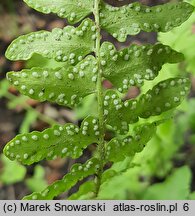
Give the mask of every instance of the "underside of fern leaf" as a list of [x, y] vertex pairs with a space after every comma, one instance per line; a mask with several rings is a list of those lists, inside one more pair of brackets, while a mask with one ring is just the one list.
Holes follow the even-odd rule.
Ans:
[[94, 47], [95, 31], [96, 30], [95, 25], [92, 20], [86, 18], [80, 25], [80, 26], [76, 28], [71, 26], [68, 26], [63, 29], [57, 28], [53, 29], [52, 32], [45, 31], [41, 31], [30, 33], [26, 35], [21, 36], [12, 42], [8, 48], [6, 52], [6, 57], [11, 60], [27, 60], [31, 58], [34, 53], [36, 53], [48, 58], [52, 58], [58, 61], [67, 62], [67, 60], [70, 64], [74, 64], [80, 61], [88, 54], [94, 51]]
[[98, 121], [94, 118], [88, 117], [83, 121], [80, 129], [76, 125], [68, 123], [62, 126], [60, 125], [56, 125], [52, 128], [47, 129], [42, 132], [34, 132], [27, 134], [22, 134], [17, 136], [9, 143], [8, 143], [4, 149], [4, 154], [12, 160], [16, 159], [24, 164], [31, 164], [40, 161], [44, 159], [50, 160], [54, 159], [58, 157], [66, 157], [77, 158], [81, 156], [84, 149], [89, 145], [93, 143], [97, 143], [98, 139], [99, 131], [93, 129], [98, 127]]
[[[194, 10], [193, 6], [189, 5], [190, 4], [184, 2], [176, 3], [169, 3], [152, 7], [150, 7], [143, 5], [137, 2], [121, 7], [113, 7], [104, 3], [101, 10], [101, 22], [102, 28], [109, 32], [114, 37], [121, 42], [125, 42], [127, 35], [134, 35], [138, 34], [142, 30], [148, 32], [166, 32], [180, 25], [188, 19]], [[167, 14], [171, 14], [171, 16], [167, 16]]]
[[[105, 30], [119, 41], [124, 42], [128, 35], [137, 35], [140, 31], [153, 32], [166, 32], [179, 26], [189, 18], [195, 8], [186, 2], [170, 3], [152, 7], [145, 6], [137, 2], [120, 7], [114, 7], [101, 0], [61, 0], [57, 1], [49, 0], [24, 0], [27, 5], [40, 12], [47, 14], [53, 13], [62, 18], [66, 18], [71, 25], [81, 22], [78, 27], [68, 26], [62, 29], [58, 28], [54, 29], [50, 32], [46, 31], [33, 32], [19, 37], [12, 42], [6, 52], [6, 57], [13, 61], [30, 59], [35, 53], [61, 63], [59, 68], [41, 67], [35, 67], [17, 72], [12, 71], [7, 74], [8, 79], [21, 93], [41, 102], [47, 101], [72, 108], [79, 105], [83, 98], [91, 94], [96, 95], [98, 107], [98, 116], [86, 116], [80, 126], [70, 123], [63, 125], [56, 125], [41, 132], [35, 131], [25, 134], [18, 135], [5, 146], [4, 153], [10, 160], [17, 160], [23, 164], [28, 165], [44, 160], [53, 160], [59, 157], [79, 158], [87, 147], [93, 143], [97, 147], [92, 157], [83, 164], [74, 164], [70, 171], [62, 179], [55, 182], [42, 191], [24, 197], [24, 199], [52, 199], [71, 188], [79, 181], [90, 176], [90, 181], [84, 183], [76, 194], [72, 195], [70, 199], [78, 198], [91, 190], [91, 198], [97, 198], [102, 183], [109, 180], [109, 175], [114, 175], [114, 172], [103, 175], [105, 165], [110, 162], [115, 164], [128, 158], [133, 158], [137, 153], [141, 152], [155, 133], [158, 126], [164, 120], [161, 114], [177, 107], [183, 101], [190, 91], [190, 81], [185, 75], [161, 81], [145, 93], [141, 93], [137, 98], [125, 100], [123, 95], [133, 86], [140, 87], [149, 81], [153, 80], [158, 76], [163, 65], [169, 63], [178, 63], [184, 60], [184, 56], [170, 47], [159, 43], [142, 45], [133, 44], [126, 48], [117, 50], [115, 46], [108, 41], [101, 43], [101, 29]], [[107, 90], [103, 89], [102, 82], [105, 78], [113, 84], [113, 89]], [[112, 130], [112, 136], [109, 140], [105, 140], [107, 129]], [[150, 116], [160, 116], [158, 121], [151, 122]], [[93, 13], [94, 20], [85, 17]], [[167, 16], [168, 12], [172, 16]]]
[[74, 164], [69, 173], [62, 178], [62, 179], [55, 182], [51, 185], [49, 186], [41, 192], [40, 193], [38, 192], [32, 193], [31, 195], [24, 197], [24, 200], [37, 200], [35, 199], [43, 200], [47, 200], [52, 199], [71, 188], [73, 186], [79, 181], [87, 177], [96, 173], [97, 169], [99, 169], [99, 162], [96, 158], [92, 158], [89, 160], [84, 164]]
[[[48, 68], [39, 68], [25, 69], [20, 72], [11, 72], [7, 73], [7, 77], [12, 84], [23, 94], [40, 101], [44, 101], [46, 100], [63, 106], [67, 106], [72, 107], [79, 104], [85, 96], [95, 93], [96, 89], [97, 71], [96, 61], [94, 57], [89, 55], [75, 66], [70, 65], [66, 63], [63, 68], [52, 69]], [[94, 73], [91, 72], [94, 71]]]

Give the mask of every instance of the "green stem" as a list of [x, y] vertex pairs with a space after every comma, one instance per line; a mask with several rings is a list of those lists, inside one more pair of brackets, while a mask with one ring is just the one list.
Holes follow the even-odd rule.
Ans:
[[96, 44], [95, 53], [97, 62], [98, 70], [97, 89], [98, 108], [99, 128], [100, 134], [98, 146], [98, 154], [100, 162], [100, 167], [98, 171], [97, 172], [96, 187], [95, 196], [97, 197], [98, 195], [101, 183], [102, 176], [104, 163], [105, 145], [104, 139], [105, 129], [104, 122], [103, 103], [103, 97], [102, 78], [102, 74], [101, 63], [100, 54], [101, 38], [100, 19], [100, 1], [102, 0], [94, 0], [94, 13], [96, 28]]

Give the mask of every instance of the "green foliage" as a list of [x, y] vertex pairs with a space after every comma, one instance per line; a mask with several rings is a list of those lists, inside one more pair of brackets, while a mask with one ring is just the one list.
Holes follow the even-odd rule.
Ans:
[[65, 191], [66, 191], [76, 184], [79, 181], [95, 173], [96, 171], [99, 167], [99, 161], [95, 158], [93, 158], [89, 160], [84, 164], [74, 164], [69, 173], [65, 175], [62, 179], [55, 182], [53, 184], [49, 186], [41, 192], [35, 192], [28, 196], [24, 197], [25, 200], [34, 200], [38, 199], [41, 200], [45, 200], [52, 199]]
[[[174, 133], [179, 133], [174, 129], [175, 125], [171, 119], [165, 123], [157, 127], [157, 132], [153, 137], [147, 144], [144, 149], [133, 157], [128, 157], [124, 160], [113, 164], [113, 166], [104, 173], [103, 179], [105, 179], [101, 186], [99, 195], [98, 199], [144, 199], [143, 195], [153, 180], [152, 177], [154, 176], [158, 178], [166, 178], [167, 173], [171, 171], [170, 170], [172, 165], [172, 159], [179, 147], [178, 143], [174, 141]], [[107, 177], [109, 172], [109, 178]], [[163, 179], [160, 180], [163, 181]]]
[[83, 121], [80, 129], [75, 125], [70, 123], [63, 125], [65, 126], [56, 125], [51, 128], [47, 129], [42, 132], [37, 132], [35, 131], [31, 133], [18, 135], [13, 140], [8, 143], [4, 149], [4, 153], [11, 161], [16, 159], [22, 163], [29, 165], [42, 160], [46, 158], [48, 160], [56, 159], [58, 157], [66, 157], [68, 156], [73, 158], [77, 158], [81, 156], [84, 149], [90, 144], [95, 142], [95, 144], [98, 140], [99, 131], [95, 128], [99, 126], [97, 120], [91, 117], [88, 117]]
[[[136, 108], [137, 108], [137, 100], [133, 99], [123, 102], [121, 98], [119, 96], [116, 91], [112, 90], [108, 90], [105, 95], [104, 100], [104, 112], [106, 123], [111, 126], [112, 126], [112, 129], [119, 132], [120, 133], [127, 133], [129, 128], [128, 125], [134, 123], [138, 121], [138, 116]], [[131, 112], [128, 111], [131, 110]]]
[[[124, 103], [117, 95], [115, 91], [111, 90], [107, 91], [104, 102], [104, 114], [106, 117], [106, 123], [113, 127], [113, 129], [119, 132], [127, 132], [129, 128], [128, 129], [128, 125], [134, 123], [138, 121], [138, 117], [145, 118], [152, 116], [159, 115], [163, 112], [167, 111], [176, 107], [182, 102], [185, 97], [189, 92], [190, 88], [190, 81], [184, 77], [184, 79], [180, 78], [174, 78], [166, 80], [159, 83], [150, 90], [146, 92], [146, 94], [141, 95], [139, 99], [135, 99], [127, 100]], [[129, 114], [129, 109], [131, 111]]]
[[75, 114], [77, 119], [82, 119], [86, 116], [89, 115], [93, 115], [91, 116], [97, 117], [97, 103], [96, 96], [95, 94], [91, 94], [91, 95], [85, 97], [80, 104], [76, 107], [75, 108]]
[[188, 94], [190, 90], [190, 82], [188, 79], [184, 78], [172, 78], [167, 80], [159, 82], [156, 86], [154, 86], [152, 90], [150, 90], [145, 94], [140, 97], [139, 103], [140, 107], [139, 116], [143, 118], [148, 118], [149, 116], [162, 114], [161, 113], [176, 107], [181, 103]]
[[[180, 25], [188, 19], [192, 13], [194, 9], [192, 6], [184, 2], [178, 3], [169, 3], [152, 7], [148, 7], [141, 4], [137, 2], [136, 3], [132, 3], [126, 6], [120, 7], [113, 7], [107, 4], [103, 4], [101, 12], [101, 22], [102, 28], [109, 32], [114, 37], [121, 42], [125, 42], [127, 35], [134, 35], [138, 34], [142, 30], [148, 32], [154, 31], [159, 32], [166, 32]], [[171, 14], [171, 16], [167, 16], [167, 14]]]
[[[145, 174], [145, 171], [140, 169], [138, 166], [131, 168], [130, 167], [130, 161], [127, 165], [126, 161], [120, 162], [119, 161], [120, 164], [116, 163], [115, 165], [119, 167], [116, 171], [114, 166], [110, 169], [114, 170], [113, 176], [111, 177], [106, 181], [102, 183], [99, 194], [98, 195], [98, 199], [134, 199], [138, 198], [137, 194], [142, 193], [145, 188], [146, 190], [146, 183], [140, 183], [139, 179], [140, 177], [140, 172], [142, 172], [142, 174]], [[128, 166], [126, 168], [124, 164]]]
[[34, 53], [40, 54], [44, 57], [51, 58], [55, 59], [57, 61], [70, 62], [72, 65], [83, 59], [84, 56], [94, 51], [94, 39], [93, 41], [94, 33], [93, 28], [94, 24], [91, 19], [86, 19], [81, 23], [79, 27], [76, 28], [71, 26], [68, 26], [63, 29], [56, 28], [51, 32], [45, 31], [41, 31], [30, 33], [26, 35], [21, 36], [12, 42], [8, 48], [6, 52], [6, 57], [11, 60], [27, 60], [31, 58]]
[[4, 182], [3, 183], [8, 185], [22, 181], [24, 179], [26, 172], [26, 168], [21, 165], [17, 162], [15, 161], [11, 161], [7, 158], [1, 154], [0, 159], [3, 164], [3, 168], [0, 173], [0, 182]]
[[158, 183], [151, 186], [145, 193], [143, 199], [149, 200], [153, 199], [158, 200], [174, 200], [178, 199], [183, 200], [187, 199], [189, 196], [190, 190], [189, 186], [191, 181], [191, 172], [187, 165], [176, 170], [162, 183]]
[[[111, 81], [113, 85], [117, 87], [120, 92], [126, 92], [130, 86], [138, 86], [142, 85], [144, 80], [153, 80], [157, 76], [162, 67], [166, 63], [174, 63], [181, 62], [184, 58], [182, 54], [177, 52], [173, 50], [169, 47], [161, 44], [140, 46], [136, 45], [132, 45], [129, 47], [122, 50], [117, 51], [115, 47], [109, 42], [102, 43], [101, 51], [104, 77], [110, 81]], [[115, 71], [112, 69], [115, 68]]]
[[189, 199], [191, 200], [195, 200], [195, 192], [194, 192], [190, 194]]
[[34, 67], [44, 68], [48, 67], [46, 68], [54, 69], [63, 67], [65, 63], [63, 62], [55, 61], [55, 59], [49, 59], [38, 54], [33, 54], [33, 55], [25, 64], [25, 68], [30, 69]]
[[[159, 33], [158, 36], [159, 41], [170, 46], [175, 49], [181, 52], [185, 55], [186, 66], [186, 70], [194, 74], [195, 72], [195, 56], [194, 52], [195, 46], [194, 27], [195, 17], [195, 13], [193, 13], [191, 17], [179, 28], [176, 28], [165, 34], [166, 33]], [[188, 0], [188, 2], [195, 6], [195, 1], [193, 0]], [[185, 44], [184, 42], [185, 40]]]
[[5, 79], [1, 81], [0, 84], [0, 98], [1, 98], [5, 96], [8, 90], [9, 86], [9, 82]]
[[[91, 97], [93, 101], [97, 100], [97, 107], [91, 106], [90, 108], [99, 111], [97, 116], [91, 109], [87, 114], [87, 109], [83, 105], [83, 114], [85, 118], [80, 127], [70, 123], [63, 125], [56, 125], [42, 132], [33, 132], [18, 135], [5, 146], [4, 153], [10, 160], [17, 160], [24, 164], [31, 164], [45, 159], [50, 160], [61, 157], [79, 158], [90, 144], [95, 143], [98, 147], [92, 158], [83, 164], [74, 164], [69, 173], [59, 180], [40, 192], [35, 192], [23, 199], [51, 199], [70, 189], [79, 181], [89, 176], [93, 175], [89, 182], [84, 183], [77, 192], [68, 199], [119, 199], [140, 197], [148, 182], [139, 182], [140, 173], [145, 174], [149, 180], [151, 175], [160, 173], [158, 164], [152, 165], [151, 161], [146, 161], [149, 157], [143, 157], [143, 155], [158, 157], [159, 147], [154, 145], [158, 132], [159, 125], [171, 114], [162, 114], [179, 106], [190, 91], [190, 80], [179, 75], [175, 78], [158, 80], [160, 70], [165, 63], [177, 63], [183, 61], [183, 54], [179, 53], [168, 46], [161, 44], [138, 46], [134, 45], [119, 51], [109, 42], [104, 42], [101, 46], [101, 29], [104, 29], [120, 41], [125, 41], [127, 36], [138, 34], [141, 30], [148, 31], [168, 31], [175, 27], [180, 25], [189, 18], [193, 11], [193, 7], [187, 3], [170, 3], [150, 8], [136, 3], [121, 7], [113, 7], [99, 0], [89, 1], [74, 1], [60, 0], [57, 5], [53, 1], [33, 0], [24, 0], [29, 6], [44, 13], [54, 13], [63, 18], [67, 18], [70, 23], [76, 23], [82, 20], [81, 24], [77, 27], [68, 26], [63, 29], [55, 29], [51, 32], [41, 31], [22, 36], [12, 42], [6, 52], [6, 57], [11, 60], [27, 60], [39, 54], [46, 58], [54, 60], [61, 63], [53, 65], [46, 61], [36, 67], [18, 72], [9, 72], [7, 76], [13, 85], [22, 93], [40, 101], [48, 101], [71, 107], [76, 106], [82, 108], [82, 99], [86, 96]], [[144, 86], [152, 80], [156, 81], [156, 85], [147, 86], [146, 91], [142, 91], [138, 98], [124, 101], [122, 93], [127, 92], [130, 86]], [[107, 79], [112, 82], [117, 89], [105, 91], [102, 86], [102, 79]], [[105, 137], [107, 128], [115, 132], [108, 141]], [[95, 22], [88, 18], [83, 18], [94, 12]], [[105, 164], [112, 162], [111, 168], [103, 172]], [[151, 121], [151, 116], [159, 116], [156, 121]], [[153, 144], [152, 149], [147, 144], [150, 139]], [[167, 16], [167, 11], [171, 12], [172, 16]], [[170, 168], [166, 167], [164, 173]], [[119, 184], [123, 185], [117, 190]]]
[[23, 121], [20, 127], [20, 133], [28, 133], [30, 130], [31, 125], [35, 122], [36, 122], [36, 121], [38, 117], [38, 113], [32, 110], [31, 110], [27, 111], [27, 112], [24, 119], [23, 120]]
[[[126, 157], [133, 156], [137, 153], [141, 151], [142, 151], [146, 144], [152, 137], [154, 134], [156, 130], [156, 124], [154, 123], [150, 124], [144, 124], [136, 127], [134, 136], [128, 136], [121, 138], [115, 138], [113, 139], [107, 144], [106, 149], [106, 160], [116, 162], [124, 160]], [[119, 150], [120, 148], [120, 152], [118, 155]]]
[[38, 11], [46, 14], [53, 13], [57, 14], [59, 17], [64, 18], [68, 18], [66, 19], [70, 22], [68, 23], [74, 24], [78, 22], [84, 18], [88, 15], [93, 11], [93, 1], [89, 0], [71, 0], [71, 3], [70, 0], [58, 0], [57, 5], [55, 1], [51, 0], [46, 0], [48, 1], [42, 0], [24, 0], [28, 5], [30, 7]]
[[[124, 160], [113, 164], [113, 166], [104, 173], [103, 179], [105, 179], [102, 183], [98, 199], [145, 199], [144, 195], [149, 188], [152, 187], [153, 177], [160, 180], [163, 184], [167, 179], [174, 165], [174, 161], [177, 161], [177, 157], [179, 157], [179, 160], [189, 160], [190, 163], [193, 163], [194, 154], [190, 161], [189, 155], [185, 155], [181, 156], [178, 152], [181, 147], [184, 143], [185, 132], [189, 129], [189, 119], [192, 119], [192, 116], [187, 113], [180, 113], [179, 118], [172, 120], [167, 121], [157, 127], [157, 132], [141, 152], [132, 157], [127, 158]], [[190, 181], [190, 175], [187, 175], [189, 168], [186, 168], [186, 178], [185, 185], [183, 189], [183, 194], [176, 199], [182, 199], [183, 196], [189, 193]], [[180, 178], [177, 178], [177, 183], [178, 187], [176, 189], [174, 182], [169, 190], [170, 196], [172, 191], [181, 191], [182, 183], [179, 179], [184, 180], [184, 177]], [[162, 191], [159, 192], [159, 196], [164, 193], [164, 189], [162, 186]], [[189, 108], [193, 109], [192, 103], [190, 103]], [[168, 199], [169, 195], [164, 199]], [[193, 199], [191, 196], [189, 199]]]
[[95, 92], [95, 83], [97, 79], [97, 75], [90, 72], [96, 68], [96, 62], [93, 56], [88, 56], [74, 67], [74, 66], [67, 64], [62, 68], [55, 69], [39, 68], [25, 69], [20, 72], [8, 72], [7, 76], [10, 82], [23, 94], [40, 101], [46, 101], [54, 102], [61, 105], [69, 106], [73, 106], [79, 103], [82, 99], [84, 97]]
[[76, 193], [75, 193], [69, 197], [69, 200], [86, 200], [92, 198], [93, 198], [95, 191], [95, 183], [92, 181], [88, 181], [84, 183], [80, 186], [80, 187], [78, 192]]
[[38, 192], [42, 190], [47, 187], [47, 183], [45, 179], [44, 180], [45, 176], [45, 171], [43, 167], [39, 165], [37, 165], [34, 169], [34, 174], [32, 178], [25, 179], [27, 180], [25, 182], [27, 186], [32, 192]]

